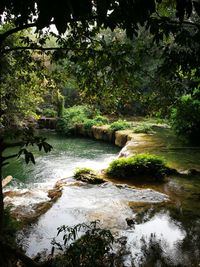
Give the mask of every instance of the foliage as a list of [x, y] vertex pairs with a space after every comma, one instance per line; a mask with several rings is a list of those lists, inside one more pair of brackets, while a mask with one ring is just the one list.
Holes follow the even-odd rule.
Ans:
[[63, 117], [58, 120], [57, 125], [57, 131], [64, 134], [71, 134], [75, 126], [75, 124], [83, 123], [88, 117], [90, 115], [89, 108], [88, 110], [87, 106], [74, 106], [72, 107], [64, 110], [64, 112]]
[[199, 87], [191, 94], [183, 95], [178, 101], [175, 106], [172, 110], [171, 118], [172, 126], [177, 134], [181, 136], [194, 143], [199, 143], [200, 129], [200, 115], [199, 117], [200, 111], [200, 87]]
[[[64, 58], [63, 63], [66, 67], [67, 73], [71, 74], [76, 80], [80, 91], [80, 98], [87, 103], [94, 104], [98, 107], [105, 113], [112, 111], [113, 112], [125, 113], [131, 110], [133, 112], [142, 112], [142, 108], [137, 104], [137, 100], [141, 98], [141, 94], [149, 87], [149, 83], [154, 75], [155, 71], [160, 63], [160, 53], [158, 49], [153, 43], [152, 38], [149, 32], [145, 31], [144, 27], [140, 27], [137, 33], [138, 35], [132, 42], [127, 38], [124, 31], [117, 29], [113, 32], [107, 30], [103, 30], [91, 40], [76, 40], [70, 50], [70, 54], [63, 53]], [[65, 57], [66, 57], [70, 60], [66, 63]], [[66, 39], [64, 42], [66, 45]]]
[[129, 123], [125, 120], [118, 120], [110, 124], [110, 129], [115, 131], [129, 129], [131, 127], [130, 123]]
[[86, 127], [90, 128], [90, 124], [92, 128], [94, 122], [99, 125], [100, 124], [108, 120], [105, 117], [101, 116], [97, 116], [93, 119], [92, 119], [97, 113], [98, 115], [98, 110], [96, 110], [91, 107], [82, 105], [78, 106], [74, 106], [64, 110], [64, 114], [63, 117], [58, 120], [57, 127], [57, 131], [61, 133], [67, 134], [71, 134], [72, 133], [74, 129], [76, 124], [84, 124], [84, 122]]
[[[144, 1], [137, 2], [133, 1], [116, 1], [110, 0], [106, 2], [102, 1], [95, 2], [91, 0], [85, 0], [81, 2], [69, 0], [68, 2], [61, 2], [58, 7], [56, 3], [52, 2], [50, 6], [46, 1], [37, 2], [36, 0], [30, 1], [23, 0], [19, 3], [13, 0], [6, 0], [1, 2], [0, 7], [0, 14], [5, 14], [5, 18], [8, 20], [14, 16], [16, 26], [24, 26], [31, 22], [37, 27], [37, 30], [40, 30], [51, 25], [53, 20], [53, 22], [61, 35], [71, 28], [72, 28], [74, 37], [78, 34], [77, 29], [77, 21], [81, 26], [82, 30], [85, 34], [91, 31], [91, 23], [96, 31], [101, 27], [110, 27], [112, 30], [120, 25], [121, 28], [126, 29], [128, 35], [132, 37], [133, 34], [137, 28], [138, 24], [144, 25], [147, 21], [151, 22], [151, 17], [157, 10], [158, 3], [164, 2], [168, 8], [174, 5], [174, 1], [162, 1], [149, 0], [148, 2]], [[190, 0], [186, 1], [182, 1], [176, 0], [176, 17], [180, 20], [177, 22], [182, 22], [186, 17], [190, 17], [192, 13], [196, 13], [196, 15], [200, 15], [200, 6], [199, 2]], [[167, 36], [173, 25], [167, 24], [165, 30], [160, 32], [161, 38], [165, 33]], [[165, 12], [160, 18], [157, 24], [161, 24], [169, 18]], [[152, 33], [157, 34], [155, 26], [151, 28]]]
[[47, 108], [43, 110], [42, 113], [44, 116], [49, 117], [56, 117], [57, 116], [57, 112], [52, 108]]
[[87, 129], [91, 129], [93, 125], [94, 126], [99, 126], [104, 125], [109, 123], [109, 120], [104, 116], [99, 115], [97, 116], [92, 119], [88, 119], [85, 121], [84, 122], [84, 128]]
[[125, 179], [128, 178], [132, 178], [141, 180], [152, 181], [158, 181], [163, 179], [164, 175], [168, 172], [168, 168], [166, 165], [164, 160], [160, 157], [155, 155], [145, 154], [137, 154], [137, 155], [126, 158], [122, 158], [112, 161], [106, 171], [109, 175], [115, 178]]
[[86, 182], [92, 184], [100, 184], [106, 182], [101, 178], [100, 178], [98, 174], [93, 170], [89, 168], [79, 168], [75, 171], [74, 178], [77, 180], [81, 180], [79, 181]]
[[152, 126], [148, 124], [142, 123], [144, 124], [141, 124], [133, 128], [133, 132], [136, 133], [152, 133], [153, 131]]
[[[48, 71], [43, 61], [43, 57], [37, 53], [33, 53], [29, 50], [19, 51], [16, 50], [11, 53], [7, 54], [3, 54], [0, 59], [0, 65], [4, 67], [0, 67], [0, 77], [1, 89], [0, 93], [1, 103], [1, 108], [0, 113], [1, 117], [0, 122], [6, 127], [12, 127], [12, 125], [21, 124], [24, 119], [31, 117], [37, 117], [36, 115], [38, 107], [43, 103], [43, 100], [48, 90], [52, 83], [52, 81], [47, 79], [48, 75]], [[23, 32], [13, 35], [6, 39], [3, 47], [7, 47], [20, 46], [23, 44], [23, 39], [27, 35], [31, 36], [30, 32], [23, 31]], [[0, 33], [6, 29], [10, 29], [12, 25], [6, 24], [0, 28]]]
[[[31, 161], [35, 165], [35, 161], [34, 156], [32, 152], [28, 150], [28, 146], [30, 149], [30, 147], [37, 146], [39, 150], [40, 151], [44, 150], [45, 154], [51, 151], [53, 147], [49, 144], [46, 142], [46, 138], [38, 136], [35, 135], [33, 129], [31, 128], [27, 128], [18, 130], [14, 133], [14, 129], [13, 132], [13, 136], [12, 137], [8, 130], [7, 138], [9, 136], [13, 138], [17, 138], [21, 141], [11, 142], [12, 138], [8, 143], [8, 141], [0, 140], [1, 141], [0, 154], [0, 169], [5, 165], [7, 165], [9, 160], [12, 158], [16, 158], [21, 156], [23, 155], [27, 164]], [[19, 147], [19, 149], [18, 153], [12, 154], [8, 156], [3, 156], [2, 154], [6, 149], [12, 147]]]
[[[64, 254], [56, 256], [52, 266], [79, 267], [79, 266], [88, 267], [94, 267], [92, 266], [100, 267], [104, 266], [104, 260], [108, 257], [111, 246], [114, 240], [113, 236], [109, 230], [102, 229], [98, 227], [98, 222], [96, 221], [89, 224], [90, 225], [84, 224], [79, 224], [73, 227], [61, 226], [63, 227], [58, 228], [58, 235], [62, 233], [63, 235], [63, 244], [61, 244], [54, 239], [52, 242], [53, 247], [52, 250], [53, 254], [56, 248]], [[78, 234], [80, 234], [80, 231], [84, 232], [82, 236], [77, 239]]]

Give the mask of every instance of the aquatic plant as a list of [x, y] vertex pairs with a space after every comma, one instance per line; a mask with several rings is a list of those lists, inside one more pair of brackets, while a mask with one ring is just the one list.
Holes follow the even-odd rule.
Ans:
[[141, 180], [141, 178], [142, 178], [148, 181], [150, 177], [152, 182], [153, 179], [153, 181], [162, 180], [167, 173], [169, 172], [169, 168], [166, 165], [165, 161], [160, 157], [155, 155], [145, 154], [137, 154], [137, 155], [126, 158], [120, 158], [113, 161], [110, 164], [106, 171], [108, 175], [109, 175], [115, 178], [125, 179], [126, 178], [132, 178]]

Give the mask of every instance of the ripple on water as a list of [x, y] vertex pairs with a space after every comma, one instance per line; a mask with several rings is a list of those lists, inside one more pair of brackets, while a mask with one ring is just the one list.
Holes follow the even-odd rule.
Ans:
[[[130, 188], [125, 185], [117, 186], [111, 183], [106, 183], [102, 185], [91, 185], [83, 184], [79, 186], [68, 186], [64, 187], [62, 196], [53, 206], [50, 210], [46, 212], [30, 230], [28, 234], [24, 236], [23, 242], [26, 244], [28, 255], [34, 255], [38, 252], [46, 248], [50, 249], [50, 243], [49, 239], [55, 237], [57, 233], [56, 228], [64, 224], [71, 226], [79, 223], [100, 220], [102, 227], [108, 228], [116, 232], [122, 231], [127, 229], [127, 225], [126, 218], [134, 217], [133, 211], [129, 206], [129, 202], [160, 202], [168, 200], [168, 197], [164, 194], [148, 189], [141, 190]], [[70, 178], [69, 183], [72, 182]]]

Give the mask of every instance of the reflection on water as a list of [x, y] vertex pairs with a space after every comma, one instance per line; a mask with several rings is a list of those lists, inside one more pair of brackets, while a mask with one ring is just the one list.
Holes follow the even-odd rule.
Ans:
[[163, 156], [171, 167], [181, 170], [194, 169], [200, 170], [200, 147], [196, 147], [182, 142], [177, 138], [175, 137], [173, 133], [170, 129], [155, 127], [154, 130], [155, 130], [154, 134], [146, 135], [142, 135], [142, 138], [139, 138], [139, 141], [136, 146], [132, 148], [133, 152], [138, 153], [142, 153], [147, 152]]
[[[72, 226], [78, 223], [100, 219], [102, 226], [111, 229], [116, 236], [127, 236], [127, 247], [131, 254], [125, 258], [125, 266], [167, 266], [163, 265], [145, 264], [144, 254], [148, 256], [150, 262], [149, 250], [155, 252], [155, 257], [151, 262], [156, 263], [157, 254], [155, 247], [160, 247], [162, 256], [168, 260], [168, 266], [196, 266], [196, 262], [200, 263], [200, 242], [198, 238], [200, 231], [198, 222], [200, 217], [200, 177], [196, 176], [170, 177], [167, 183], [163, 185], [151, 185], [152, 189], [157, 190], [160, 194], [146, 188], [150, 185], [142, 185], [144, 191], [130, 188], [124, 185], [120, 187], [109, 183], [100, 186], [94, 185], [73, 185], [74, 179], [68, 178], [68, 186], [64, 187], [62, 197], [34, 224], [23, 230], [18, 237], [22, 239], [21, 243], [26, 247], [28, 255], [34, 255], [39, 251], [46, 248], [50, 249], [51, 239], [56, 236], [57, 227], [64, 224]], [[119, 149], [108, 144], [85, 139], [59, 138], [53, 132], [49, 137], [49, 142], [54, 146], [53, 153], [41, 155], [36, 151], [36, 166], [25, 165], [22, 160], [14, 161], [4, 170], [4, 175], [13, 175], [15, 179], [10, 188], [31, 189], [31, 194], [24, 195], [21, 199], [13, 199], [16, 203], [29, 202], [46, 198], [45, 190], [55, 184], [58, 179], [72, 176], [75, 167], [90, 167], [94, 169], [101, 169], [106, 167], [111, 160], [117, 156]], [[200, 149], [184, 146], [177, 141], [168, 129], [161, 129], [154, 135], [144, 137], [142, 143], [132, 149], [136, 152], [142, 152], [146, 151], [164, 156], [171, 166], [181, 169], [200, 169]], [[161, 208], [157, 203], [145, 207], [145, 202], [163, 202]], [[136, 218], [138, 213], [142, 213], [140, 222]], [[127, 218], [133, 221], [132, 225], [127, 225]], [[135, 208], [138, 202], [143, 203], [139, 208]], [[167, 202], [166, 193], [171, 201]]]
[[[71, 226], [79, 223], [100, 220], [102, 227], [112, 229], [115, 233], [128, 228], [127, 227], [126, 219], [135, 216], [128, 204], [131, 201], [144, 203], [148, 202], [153, 203], [160, 202], [168, 200], [167, 196], [149, 189], [142, 190], [132, 189], [126, 186], [116, 186], [110, 183], [106, 183], [101, 185], [91, 185], [69, 186], [65, 187], [62, 196], [47, 213], [42, 216], [41, 217], [38, 222], [32, 229], [25, 242], [27, 245], [28, 243], [27, 252], [30, 255], [34, 255], [42, 249], [47, 248], [51, 249], [49, 239], [55, 237], [57, 232], [56, 228], [63, 224]], [[69, 183], [71, 183], [71, 179], [69, 179]]]

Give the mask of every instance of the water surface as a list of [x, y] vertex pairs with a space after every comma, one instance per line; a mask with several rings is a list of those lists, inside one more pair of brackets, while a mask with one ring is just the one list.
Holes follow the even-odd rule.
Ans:
[[[73, 178], [73, 172], [78, 167], [90, 167], [94, 169], [101, 169], [106, 167], [112, 159], [116, 158], [120, 149], [112, 145], [87, 139], [58, 137], [55, 133], [41, 133], [48, 136], [48, 141], [55, 147], [50, 154], [40, 154], [35, 149], [36, 165], [26, 165], [22, 159], [14, 160], [4, 169], [4, 175], [12, 175], [15, 179], [8, 189], [27, 190], [31, 191], [32, 195], [11, 199], [18, 205], [25, 203], [31, 208], [31, 203], [47, 199], [46, 189], [50, 188], [61, 178], [69, 177], [63, 191], [62, 197], [35, 223], [24, 229], [18, 236], [28, 255], [33, 256], [42, 250], [51, 248], [51, 239], [56, 236], [57, 228], [64, 224], [72, 226], [78, 223], [100, 220], [102, 226], [111, 230], [116, 237], [126, 237], [129, 254], [125, 259], [124, 266], [153, 266], [148, 263], [145, 265], [144, 248], [149, 251], [153, 236], [157, 247], [161, 247], [162, 256], [170, 266], [194, 266], [200, 259], [200, 241], [198, 244], [198, 238], [200, 231], [200, 176], [176, 177], [169, 177], [168, 182], [162, 185], [155, 184], [147, 185], [138, 185], [129, 182], [133, 189], [124, 184], [129, 181], [117, 181], [123, 185], [117, 186], [111, 182], [101, 185], [95, 185], [77, 184]], [[186, 146], [176, 139], [169, 129], [158, 129], [155, 135], [144, 136], [142, 142], [133, 148], [134, 152], [148, 152], [164, 156], [170, 166], [183, 170], [194, 168], [200, 170], [200, 148]], [[129, 226], [126, 219], [132, 219], [134, 224]], [[164, 265], [156, 265], [159, 259], [154, 259], [155, 266], [166, 266]], [[191, 232], [194, 239], [190, 238]]]

